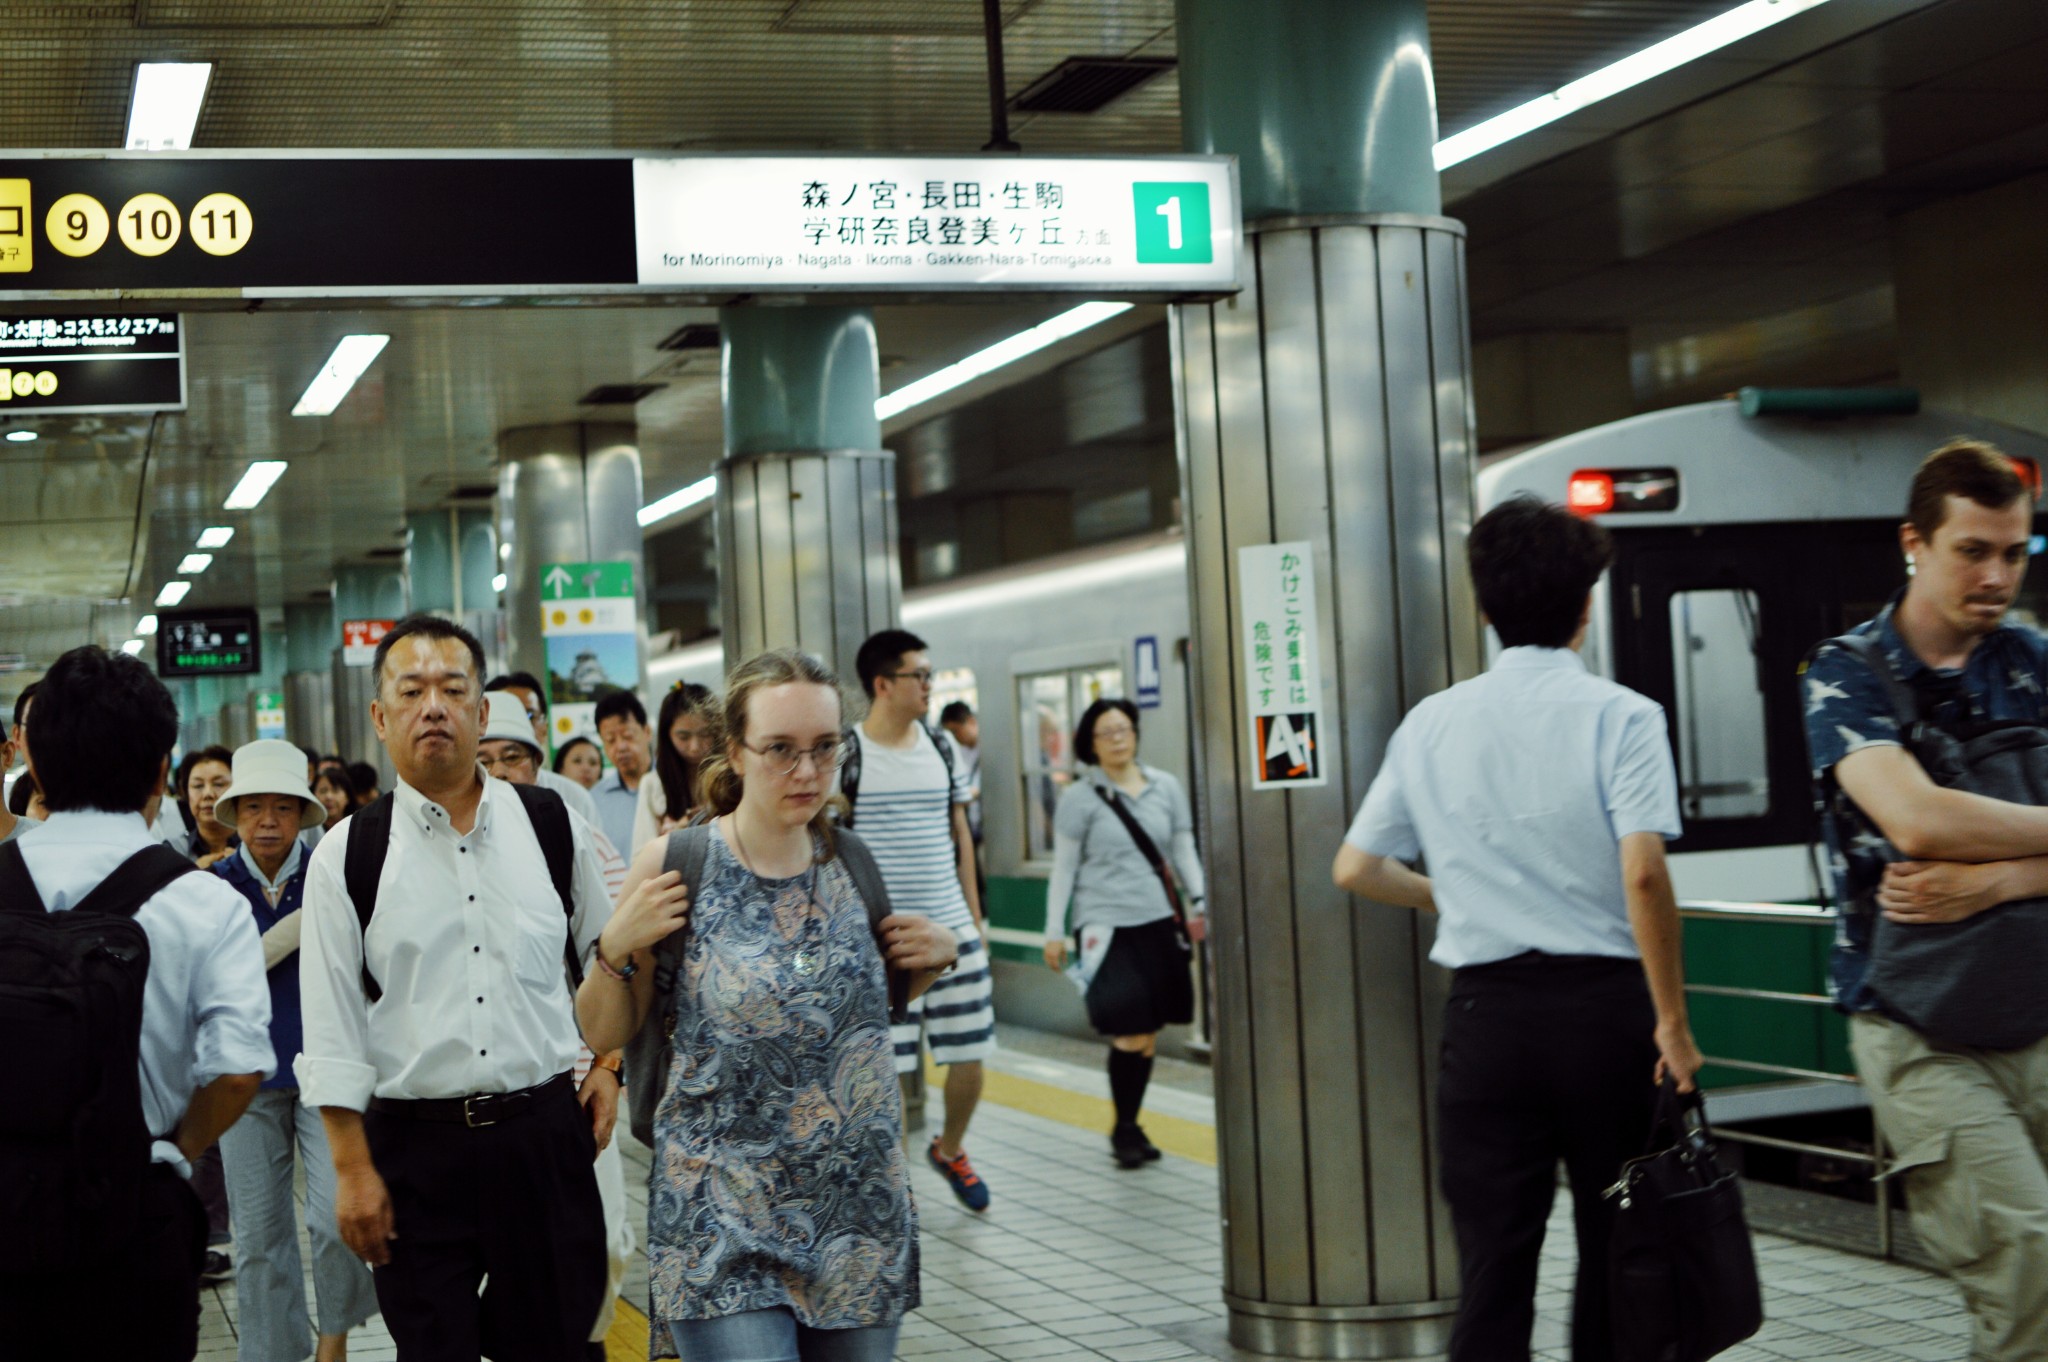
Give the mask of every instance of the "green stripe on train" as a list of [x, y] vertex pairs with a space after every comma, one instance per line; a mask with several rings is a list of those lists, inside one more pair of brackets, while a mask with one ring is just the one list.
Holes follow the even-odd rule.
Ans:
[[[990, 877], [986, 883], [985, 913], [991, 927], [1042, 935], [1045, 924], [1047, 881], [1037, 878], [1011, 877]], [[992, 958], [1042, 964], [1043, 957], [1041, 948], [992, 940], [990, 950]]]

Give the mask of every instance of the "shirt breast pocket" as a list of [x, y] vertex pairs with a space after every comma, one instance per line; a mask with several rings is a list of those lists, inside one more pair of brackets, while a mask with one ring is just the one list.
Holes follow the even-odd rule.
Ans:
[[563, 984], [566, 977], [567, 918], [553, 893], [549, 890], [542, 901], [535, 899], [522, 900], [516, 907], [518, 939], [509, 951], [517, 976], [524, 984], [544, 991]]

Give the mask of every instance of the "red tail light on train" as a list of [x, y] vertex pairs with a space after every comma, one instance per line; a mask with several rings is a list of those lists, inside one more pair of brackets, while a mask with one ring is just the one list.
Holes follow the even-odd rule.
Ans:
[[1676, 468], [1584, 469], [1573, 472], [1567, 484], [1566, 505], [1573, 513], [1589, 516], [1618, 512], [1663, 512], [1676, 510], [1678, 505], [1679, 476]]

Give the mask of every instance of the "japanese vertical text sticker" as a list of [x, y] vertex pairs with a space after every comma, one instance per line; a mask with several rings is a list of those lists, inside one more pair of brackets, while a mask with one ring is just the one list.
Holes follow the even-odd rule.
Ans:
[[1244, 680], [1252, 740], [1254, 789], [1324, 785], [1327, 777], [1322, 755], [1323, 730], [1319, 646], [1311, 545], [1305, 542], [1243, 547], [1239, 554], [1239, 591], [1244, 633]]

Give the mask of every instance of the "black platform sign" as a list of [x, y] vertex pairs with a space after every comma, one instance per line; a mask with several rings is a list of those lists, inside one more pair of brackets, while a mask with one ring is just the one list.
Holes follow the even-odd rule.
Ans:
[[186, 408], [182, 327], [176, 314], [103, 316], [0, 316], [0, 417], [16, 414], [177, 411]]
[[157, 671], [161, 677], [177, 677], [253, 673], [260, 671], [260, 633], [254, 608], [228, 608], [159, 614], [157, 638]]

